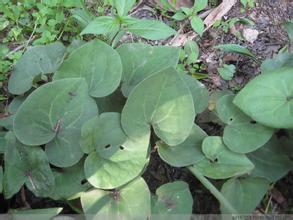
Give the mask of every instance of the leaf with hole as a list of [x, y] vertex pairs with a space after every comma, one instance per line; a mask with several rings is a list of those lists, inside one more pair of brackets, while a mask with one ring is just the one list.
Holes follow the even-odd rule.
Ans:
[[82, 128], [82, 134], [81, 145], [84, 151], [89, 154], [89, 155], [85, 161], [84, 168], [86, 178], [91, 184], [97, 188], [106, 189], [111, 189], [116, 188], [128, 182], [138, 176], [145, 166], [147, 162], [148, 152], [148, 140], [142, 140], [135, 142], [127, 138], [121, 127], [120, 120], [120, 113], [102, 113], [99, 118], [94, 118], [88, 121]]
[[283, 69], [279, 69], [266, 74], [259, 75], [247, 84], [238, 94], [235, 98], [234, 102], [242, 111], [248, 115], [254, 120], [269, 127], [276, 128], [293, 128], [293, 87], [291, 86], [293, 83], [293, 68], [285, 68]]
[[[226, 199], [232, 204], [237, 211], [237, 214], [251, 214], [257, 206], [258, 206], [269, 189], [270, 185], [269, 181], [263, 178], [251, 177], [241, 177], [239, 178], [234, 178], [227, 181], [222, 185], [221, 192]], [[220, 208], [222, 214], [234, 214], [236, 213], [231, 213], [221, 204]]]
[[158, 217], [162, 217], [166, 215], [170, 215], [174, 214], [179, 215], [187, 215], [186, 219], [189, 219], [188, 215], [191, 215], [192, 212], [193, 200], [188, 184], [182, 181], [176, 181], [174, 182], [165, 184], [161, 186], [156, 190], [156, 194], [155, 201], [152, 208], [152, 214], [155, 214], [157, 218]]
[[161, 159], [172, 166], [177, 167], [183, 167], [188, 166], [194, 164], [204, 158], [204, 156], [201, 150], [201, 148], [202, 142], [207, 135], [202, 129], [195, 124], [194, 125], [190, 134], [184, 142], [176, 146], [169, 146], [166, 144], [162, 142], [157, 142], [156, 144], [158, 148], [158, 152]]
[[216, 108], [218, 115], [227, 125], [224, 130], [223, 140], [229, 149], [237, 153], [248, 153], [253, 151], [261, 147], [270, 140], [275, 130], [258, 123], [254, 121], [243, 113], [238, 107], [233, 104], [234, 95], [225, 95], [218, 100], [217, 108]]
[[136, 218], [143, 219], [147, 218], [150, 214], [151, 210], [150, 203], [150, 193], [147, 185], [143, 179], [140, 177], [122, 187], [112, 191], [104, 191], [99, 189], [95, 189], [82, 194], [81, 198], [81, 202], [84, 213], [88, 215], [93, 215], [97, 217], [102, 217], [105, 219], [130, 219]]
[[128, 43], [124, 44], [117, 49], [122, 61], [123, 70], [122, 79], [122, 88], [123, 95], [127, 97], [133, 89], [136, 86], [143, 80], [148, 77], [165, 69], [169, 67], [173, 67], [175, 68], [179, 60], [179, 49], [174, 47], [162, 46], [158, 46], [156, 47], [145, 44], [139, 43]]
[[205, 138], [202, 145], [202, 150], [206, 158], [205, 158], [198, 162], [194, 164], [197, 168], [203, 175], [213, 179], [223, 179], [242, 175], [250, 172], [254, 167], [252, 163], [244, 154], [240, 154], [232, 152], [225, 146], [221, 137], [214, 136], [210, 136]]
[[132, 139], [138, 140], [150, 137], [151, 125], [158, 137], [167, 144], [171, 146], [177, 145], [183, 142], [189, 135], [193, 125], [193, 121], [195, 117], [195, 113], [193, 101], [191, 94], [185, 82], [176, 70], [172, 68], [168, 68], [143, 80], [131, 93], [122, 112], [122, 127], [127, 135]]
[[42, 74], [54, 73], [58, 68], [62, 62], [65, 55], [66, 49], [62, 43], [57, 42], [48, 45], [40, 46], [35, 46], [26, 51], [22, 57], [18, 60], [14, 67], [13, 72], [8, 82], [8, 88], [9, 92], [16, 95], [20, 95], [25, 93], [32, 87], [35, 77]]
[[118, 53], [104, 42], [96, 40], [94, 40], [85, 44], [74, 51], [70, 55], [64, 62], [55, 74], [53, 79], [56, 80], [67, 78], [78, 78], [82, 77], [85, 78], [89, 87], [89, 92], [91, 96], [96, 97], [103, 97], [108, 95], [112, 93], [116, 90], [120, 83], [122, 72], [122, 67], [120, 58]]
[[55, 185], [59, 187], [54, 187], [54, 189], [50, 191], [49, 197], [55, 200], [71, 200], [77, 198], [84, 192], [91, 188], [91, 186], [88, 182], [84, 183], [85, 177], [83, 163], [84, 165], [84, 160], [81, 160], [80, 162], [71, 167], [66, 168], [59, 171], [60, 170], [53, 170], [53, 172], [55, 180]]

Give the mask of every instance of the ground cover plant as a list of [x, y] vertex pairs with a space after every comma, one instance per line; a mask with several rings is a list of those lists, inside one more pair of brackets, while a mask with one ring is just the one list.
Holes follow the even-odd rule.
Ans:
[[[293, 133], [293, 78], [292, 55], [289, 45], [272, 58], [261, 63], [261, 74], [255, 77], [239, 90], [215, 90], [211, 92], [198, 79], [206, 78], [203, 73], [189, 72], [190, 66], [198, 71], [199, 46], [193, 41], [188, 41], [183, 48], [164, 45], [149, 45], [145, 40], [157, 40], [176, 37], [175, 27], [170, 27], [161, 21], [133, 18], [131, 11], [137, 1], [132, 0], [104, 2], [111, 12], [83, 20], [81, 16], [90, 13], [82, 7], [71, 11], [85, 40], [73, 41], [69, 44], [55, 39], [28, 47], [14, 65], [6, 87], [10, 98], [9, 104], [0, 120], [1, 131], [0, 148], [0, 191], [6, 200], [10, 200], [20, 192], [25, 209], [9, 209], [10, 214], [45, 214], [50, 217], [62, 212], [62, 206], [30, 208], [26, 200], [26, 191], [30, 191], [35, 197], [46, 198], [66, 204], [76, 213], [84, 213], [90, 219], [97, 215], [110, 218], [145, 218], [182, 213], [187, 220], [193, 212], [193, 205], [196, 201], [187, 182], [177, 180], [162, 184], [152, 193], [144, 175], [151, 164], [153, 154], [157, 153], [162, 162], [174, 168], [184, 168], [208, 190], [219, 201], [221, 214], [251, 214], [260, 203], [274, 184], [293, 169], [292, 153]], [[196, 1], [190, 13], [186, 7], [174, 12], [177, 17], [182, 13], [194, 31], [201, 35], [205, 24], [197, 14], [208, 6], [207, 1]], [[233, 43], [225, 43], [214, 48], [223, 54], [235, 54], [246, 57], [256, 64], [260, 63], [259, 58], [247, 48]], [[222, 79], [228, 81], [236, 76], [236, 63], [226, 63], [224, 57], [216, 69]], [[222, 127], [221, 131], [215, 134], [205, 131], [198, 122], [198, 117], [206, 117], [207, 123], [216, 123]], [[144, 41], [122, 43], [127, 32], [142, 37]], [[254, 1], [240, 1], [245, 5], [253, 6]], [[290, 36], [290, 21], [285, 26]], [[200, 19], [201, 25], [196, 24], [195, 19]], [[77, 6], [67, 5], [72, 8]]]

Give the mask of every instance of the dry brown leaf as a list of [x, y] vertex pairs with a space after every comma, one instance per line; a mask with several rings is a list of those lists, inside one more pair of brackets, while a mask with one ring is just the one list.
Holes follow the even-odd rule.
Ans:
[[206, 29], [210, 28], [216, 21], [221, 20], [222, 17], [229, 12], [232, 7], [236, 4], [237, 0], [223, 0], [223, 1], [219, 6], [212, 10], [212, 12], [208, 15], [204, 21], [205, 25], [206, 25]]

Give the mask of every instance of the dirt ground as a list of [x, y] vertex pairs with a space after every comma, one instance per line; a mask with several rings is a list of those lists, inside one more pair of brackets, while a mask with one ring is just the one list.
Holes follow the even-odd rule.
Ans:
[[[238, 70], [235, 78], [231, 81], [227, 82], [220, 79], [216, 73], [220, 57], [221, 56], [213, 47], [218, 44], [225, 43], [236, 43], [246, 46], [254, 52], [260, 60], [272, 57], [274, 53], [288, 44], [288, 37], [282, 27], [282, 23], [293, 18], [293, 0], [258, 0], [255, 8], [250, 9], [242, 13], [240, 4], [235, 5], [225, 18], [226, 19], [237, 17], [249, 18], [256, 23], [252, 28], [259, 33], [257, 39], [253, 42], [243, 41], [234, 36], [231, 32], [225, 34], [221, 28], [210, 29], [205, 33], [201, 39], [197, 39], [201, 49], [201, 54], [200, 59], [206, 66], [210, 78], [203, 81], [211, 91], [217, 88], [224, 89], [229, 89], [236, 91], [243, 87], [251, 78], [260, 73], [260, 64], [238, 55], [226, 55], [223, 59], [228, 63], [232, 63], [236, 65]], [[215, 214], [219, 213], [219, 205], [216, 199], [185, 169], [171, 167], [162, 161], [155, 151], [151, 155], [150, 163], [144, 175], [143, 176], [147, 182], [152, 192], [155, 192], [156, 188], [165, 183], [176, 180], [181, 180], [185, 181], [189, 184], [194, 200], [193, 212], [197, 214]], [[269, 202], [273, 213], [286, 214], [293, 214], [293, 173], [291, 173], [274, 185], [274, 188], [268, 193], [267, 197], [260, 206], [258, 211], [262, 212]], [[28, 202], [32, 208], [42, 208], [56, 206], [60, 205], [65, 206], [64, 213], [71, 213], [73, 212], [68, 205], [47, 199], [36, 198], [26, 190], [26, 197]], [[5, 213], [8, 208], [14, 208], [23, 207], [23, 203], [20, 192], [10, 200], [6, 201], [0, 195], [0, 213]], [[157, 10], [150, 10], [150, 4], [146, 3], [139, 6], [134, 13], [138, 17], [156, 18], [160, 16]], [[213, 135], [221, 132], [221, 127], [214, 124], [209, 124], [204, 126], [207, 133]], [[246, 27], [242, 25], [237, 25], [233, 31], [243, 31]], [[220, 187], [223, 181], [215, 181], [214, 184]]]

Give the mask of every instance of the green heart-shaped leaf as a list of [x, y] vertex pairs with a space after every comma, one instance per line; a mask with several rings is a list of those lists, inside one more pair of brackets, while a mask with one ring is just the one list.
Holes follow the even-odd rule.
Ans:
[[73, 199], [79, 197], [79, 194], [86, 191], [87, 190], [91, 187], [90, 184], [86, 183], [82, 183], [85, 178], [83, 166], [84, 162], [83, 160], [71, 167], [66, 168], [61, 171], [53, 171], [53, 172], [55, 179], [55, 185], [59, 187], [54, 187], [54, 189], [50, 192], [49, 197], [55, 200], [64, 200]]
[[40, 145], [45, 144], [52, 140], [57, 136], [60, 136], [63, 130], [69, 130], [72, 128], [80, 127], [83, 122], [90, 117], [93, 117], [97, 112], [97, 108], [95, 102], [88, 95], [86, 82], [80, 78], [76, 78], [72, 79], [64, 79], [45, 84], [30, 94], [18, 110], [15, 116], [14, 125], [15, 134], [21, 142], [27, 145]]
[[209, 99], [209, 95], [208, 91], [204, 85], [193, 77], [186, 74], [184, 74], [184, 76], [185, 82], [190, 90], [191, 93], [193, 98], [194, 108], [196, 113], [200, 113], [204, 111], [208, 106]]
[[84, 213], [88, 215], [90, 214], [99, 216], [105, 219], [132, 219], [136, 218], [143, 219], [147, 218], [150, 214], [150, 193], [147, 185], [143, 179], [139, 177], [139, 178], [120, 188], [113, 191], [105, 191], [97, 189], [82, 194], [81, 198], [81, 202]]
[[293, 68], [284, 68], [268, 73], [258, 76], [247, 84], [239, 93], [234, 100], [234, 102], [239, 108], [256, 121], [270, 127], [277, 128], [293, 128], [293, 87], [291, 86], [293, 83]]
[[204, 156], [201, 150], [202, 142], [203, 140], [207, 135], [202, 129], [195, 124], [194, 125], [190, 134], [184, 142], [176, 146], [169, 146], [162, 142], [157, 142], [158, 152], [160, 156], [164, 161], [172, 166], [177, 167], [182, 167], [191, 165], [199, 161], [204, 158]]
[[86, 122], [82, 129], [82, 138], [81, 145], [85, 153], [90, 153], [85, 162], [84, 168], [86, 177], [91, 184], [97, 188], [108, 189], [116, 188], [128, 182], [138, 176], [145, 166], [148, 154], [148, 140], [140, 140], [140, 142], [135, 142], [128, 139], [128, 140], [121, 127], [121, 119], [119, 113], [104, 113], [99, 116], [101, 117], [96, 117]]
[[206, 158], [196, 163], [195, 165], [202, 174], [210, 178], [215, 179], [222, 179], [229, 178], [235, 176], [239, 176], [247, 173], [251, 171], [254, 167], [251, 161], [243, 154], [234, 153], [227, 148], [224, 144], [221, 137], [214, 136], [210, 136], [205, 138], [202, 145], [202, 150], [206, 157]]
[[[263, 178], [248, 177], [244, 178], [234, 178], [229, 180], [224, 183], [222, 187], [221, 192], [226, 199], [230, 202], [237, 211], [237, 214], [251, 214], [260, 202], [268, 190], [270, 185], [268, 181]], [[234, 214], [236, 213], [230, 213], [221, 203], [221, 214]]]
[[87, 84], [83, 78], [73, 78], [71, 79], [64, 79], [45, 84], [33, 92], [24, 102], [16, 113], [14, 121], [14, 130], [17, 137], [21, 142], [27, 145], [40, 145], [48, 143], [46, 151], [51, 163], [57, 166], [64, 167], [72, 166], [79, 161], [83, 154], [79, 145], [80, 130], [83, 123], [97, 114], [97, 107], [95, 102], [88, 94]]
[[106, 189], [112, 189], [120, 186], [128, 182], [140, 174], [147, 162], [147, 154], [148, 146], [140, 143], [136, 143], [128, 141], [118, 146], [111, 146], [101, 152], [92, 152], [87, 158], [84, 166], [85, 174], [87, 179], [91, 184], [97, 188]]
[[[193, 198], [189, 189], [188, 184], [182, 181], [176, 181], [174, 182], [165, 184], [159, 187], [156, 191], [156, 200], [153, 206], [152, 213], [160, 216], [161, 215], [183, 214], [187, 215], [192, 213]], [[188, 216], [187, 219], [189, 219]]]
[[121, 57], [123, 67], [122, 84], [122, 89], [123, 95], [127, 97], [136, 85], [146, 78], [153, 74], [157, 73], [169, 67], [173, 67], [175, 68], [179, 60], [179, 49], [174, 47], [161, 46], [155, 47], [146, 44], [138, 43], [133, 43], [129, 44], [124, 44], [117, 49], [117, 51]]
[[293, 167], [293, 162], [289, 159], [286, 151], [281, 147], [283, 147], [277, 138], [273, 137], [267, 144], [256, 151], [248, 154], [249, 159], [252, 161], [255, 166], [251, 174], [252, 176], [259, 177], [263, 177], [267, 179], [271, 182], [275, 182], [280, 179], [288, 173]]
[[3, 186], [4, 184], [4, 192], [5, 198], [11, 198], [14, 194], [18, 192], [22, 185], [25, 183], [28, 188], [37, 196], [44, 197], [42, 196], [47, 196], [50, 191], [55, 187], [55, 183], [53, 174], [50, 168], [48, 160], [46, 155], [43, 150], [39, 147], [31, 147], [25, 146], [19, 142], [17, 140], [15, 136], [11, 131], [6, 135], [6, 139], [5, 160], [5, 168]]
[[10, 93], [18, 95], [22, 94], [29, 90], [32, 87], [34, 78], [39, 75], [42, 74], [54, 73], [58, 68], [62, 62], [65, 55], [66, 49], [61, 42], [58, 42], [43, 46], [35, 46], [25, 52], [23, 56], [17, 62], [14, 67], [13, 72], [8, 82], [8, 89]]
[[174, 146], [183, 142], [188, 136], [192, 128], [195, 115], [193, 100], [189, 90], [181, 76], [172, 68], [168, 68], [143, 80], [131, 93], [122, 112], [122, 126], [127, 136], [135, 140], [144, 139], [145, 138], [149, 139], [150, 133], [150, 126], [152, 126], [157, 136], [170, 146]]
[[122, 72], [122, 66], [119, 54], [111, 47], [104, 42], [96, 40], [94, 40], [83, 45], [71, 53], [67, 60], [65, 60], [54, 76], [54, 80], [66, 78], [72, 78], [81, 77], [85, 78], [88, 84], [89, 88], [89, 92], [91, 96], [96, 97], [102, 97], [106, 96], [110, 94], [116, 90], [120, 83]]
[[219, 118], [228, 125], [225, 127], [224, 131], [223, 140], [229, 149], [237, 153], [248, 153], [253, 151], [263, 146], [267, 142], [269, 141], [273, 134], [274, 130], [258, 123], [254, 121], [242, 112], [238, 107], [233, 104], [234, 95], [225, 95], [219, 99], [216, 107]]

